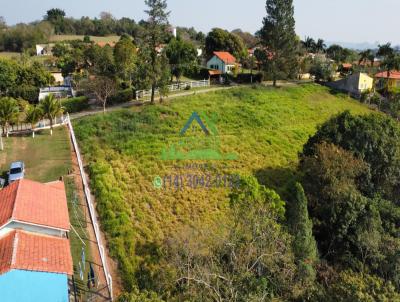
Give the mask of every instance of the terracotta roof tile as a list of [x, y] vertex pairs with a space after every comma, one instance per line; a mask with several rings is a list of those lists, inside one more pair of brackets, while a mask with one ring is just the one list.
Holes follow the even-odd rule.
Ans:
[[64, 230], [70, 230], [70, 225], [65, 190], [63, 182], [54, 182], [47, 185], [25, 179], [17, 181], [0, 191], [0, 227], [10, 220], [15, 220], [23, 222], [41, 225]]
[[73, 275], [73, 266], [69, 243], [68, 239], [43, 235], [35, 234], [17, 230], [9, 233], [0, 239], [0, 275], [13, 269], [57, 273]]
[[228, 52], [214, 52], [214, 56], [215, 55], [221, 60], [225, 63], [228, 64], [232, 64], [236, 63], [236, 58]]
[[13, 248], [14, 236], [15, 232], [10, 232], [0, 239], [0, 275], [9, 270], [11, 265], [13, 252]]
[[[400, 79], [400, 71], [390, 71], [389, 75], [389, 79]], [[378, 73], [374, 76], [377, 78], [388, 78], [388, 76], [387, 71], [383, 71], [383, 72]]]

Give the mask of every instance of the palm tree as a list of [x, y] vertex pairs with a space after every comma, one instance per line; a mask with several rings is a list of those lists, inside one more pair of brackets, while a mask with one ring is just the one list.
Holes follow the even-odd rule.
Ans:
[[315, 50], [318, 52], [324, 53], [326, 49], [326, 45], [324, 40], [322, 39], [318, 39], [318, 40], [315, 44]]
[[368, 60], [370, 60], [370, 57], [372, 53], [372, 50], [370, 49], [366, 49], [368, 50], [365, 50], [359, 53], [360, 58], [358, 64], [359, 65], [361, 65], [361, 63], [365, 63]]
[[302, 42], [304, 47], [306, 48], [308, 52], [314, 52], [316, 47], [316, 44], [313, 38], [309, 37], [305, 37], [307, 38]]
[[26, 108], [25, 115], [25, 122], [31, 124], [32, 134], [33, 139], [35, 136], [35, 126], [43, 116], [43, 113], [40, 107], [36, 106], [29, 106]]
[[6, 134], [7, 138], [9, 134], [9, 127], [11, 123], [17, 120], [18, 120], [19, 114], [19, 108], [16, 100], [11, 98], [5, 97], [0, 99], [0, 124], [2, 128], [2, 134]]
[[378, 57], [382, 57], [386, 58], [394, 54], [394, 50], [391, 46], [391, 43], [387, 43], [387, 44], [377, 46], [379, 47], [377, 54]]
[[61, 104], [60, 101], [54, 98], [54, 95], [51, 94], [47, 96], [40, 102], [40, 107], [43, 113], [43, 116], [49, 120], [50, 122], [50, 133], [52, 136], [53, 132], [53, 124], [56, 117], [62, 114], [64, 110], [64, 109]]

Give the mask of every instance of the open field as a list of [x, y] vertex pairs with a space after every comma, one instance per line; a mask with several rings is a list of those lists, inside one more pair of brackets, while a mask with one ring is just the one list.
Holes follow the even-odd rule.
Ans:
[[[212, 225], [216, 220], [227, 219], [229, 188], [204, 188], [201, 184], [196, 188], [185, 187], [178, 190], [173, 185], [157, 190], [152, 183], [156, 176], [165, 177], [179, 175], [197, 174], [200, 179], [208, 174], [212, 176], [235, 173], [256, 175], [260, 182], [276, 189], [284, 196], [287, 180], [295, 176], [298, 153], [310, 135], [316, 131], [316, 127], [337, 113], [348, 110], [358, 114], [369, 113], [369, 109], [343, 95], [332, 95], [327, 88], [312, 84], [276, 89], [262, 87], [250, 88], [238, 88], [201, 95], [185, 97], [160, 105], [121, 110], [107, 114], [82, 118], [74, 122], [76, 133], [89, 168], [93, 190], [97, 197], [97, 205], [103, 227], [108, 236], [111, 254], [119, 260], [123, 279], [127, 288], [142, 278], [148, 278], [158, 265], [158, 252], [166, 238], [184, 224]], [[235, 153], [238, 160], [228, 160], [194, 161], [200, 164], [212, 164], [211, 170], [204, 172], [182, 166], [193, 161], [161, 161], [162, 151], [173, 143], [179, 147], [182, 137], [178, 134], [194, 111], [216, 120], [220, 150], [222, 154]], [[198, 127], [192, 127], [186, 134], [194, 145], [201, 145], [204, 135]], [[135, 276], [140, 266], [141, 272]]]
[[[70, 40], [83, 40], [84, 36], [82, 35], [54, 35], [50, 37], [50, 42], [54, 42]], [[118, 42], [120, 38], [119, 36], [108, 36], [104, 37], [90, 36], [90, 40], [96, 42], [110, 42], [108, 43], [114, 42]]]
[[9, 59], [14, 58], [19, 58], [21, 54], [17, 52], [0, 52], [0, 58], [5, 58]]

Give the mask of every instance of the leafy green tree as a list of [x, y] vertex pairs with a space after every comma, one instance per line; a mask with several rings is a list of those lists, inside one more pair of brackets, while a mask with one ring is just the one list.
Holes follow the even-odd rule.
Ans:
[[247, 52], [243, 42], [240, 37], [225, 30], [219, 28], [215, 28], [210, 32], [209, 32], [205, 40], [205, 51], [207, 57], [211, 57], [215, 51], [224, 51], [229, 52], [239, 60], [243, 59], [247, 56]]
[[165, 60], [162, 60], [157, 51], [158, 47], [163, 43], [167, 33], [166, 28], [168, 24], [168, 17], [170, 13], [167, 10], [167, 4], [166, 0], [145, 0], [145, 4], [148, 6], [148, 10], [144, 11], [148, 14], [149, 18], [147, 23], [145, 41], [144, 47], [147, 49], [143, 51], [145, 59], [150, 64], [151, 72], [146, 74], [149, 78], [151, 85], [151, 103], [154, 104], [155, 98], [155, 92], [159, 84], [163, 84], [165, 82], [159, 79], [161, 74], [163, 76], [165, 69], [169, 67], [164, 64]]
[[138, 288], [134, 288], [133, 290], [128, 293], [123, 293], [117, 298], [117, 302], [163, 302], [163, 300], [162, 299], [158, 297], [156, 293], [144, 291], [140, 291]]
[[51, 94], [47, 96], [40, 102], [40, 108], [42, 112], [44, 117], [48, 119], [50, 123], [50, 134], [53, 135], [53, 128], [54, 120], [63, 113], [64, 109], [62, 106], [60, 101], [55, 98], [53, 94]]
[[4, 95], [8, 93], [11, 88], [15, 86], [17, 78], [17, 67], [15, 63], [8, 60], [0, 59], [0, 95]]
[[274, 87], [278, 79], [283, 78], [293, 77], [297, 69], [297, 58], [298, 40], [295, 31], [295, 25], [293, 1], [291, 0], [266, 0], [266, 7], [267, 15], [263, 21], [263, 26], [258, 34], [261, 40], [261, 44], [265, 49], [265, 55], [261, 57], [264, 70], [270, 74], [272, 78]]
[[300, 183], [296, 183], [295, 188], [295, 200], [289, 205], [291, 214], [290, 217], [291, 233], [294, 237], [293, 242], [293, 249], [299, 271], [299, 278], [307, 285], [312, 285], [315, 280], [316, 274], [315, 268], [318, 258], [318, 252], [316, 243], [312, 232], [313, 228], [311, 219], [309, 218], [308, 209], [308, 202], [303, 188]]
[[54, 27], [55, 33], [58, 34], [67, 33], [66, 30], [66, 24], [65, 13], [66, 12], [61, 9], [55, 8], [48, 10], [46, 16], [45, 15], [45, 20], [49, 21]]
[[20, 113], [17, 101], [14, 99], [6, 97], [4, 97], [0, 99], [0, 124], [2, 128], [3, 135], [6, 134], [7, 138], [9, 133], [9, 128], [12, 123], [17, 121]]
[[258, 38], [254, 35], [248, 32], [244, 32], [240, 29], [236, 29], [231, 32], [231, 33], [236, 35], [239, 36], [242, 40], [244, 44], [247, 49], [257, 46], [258, 42], [259, 42]]
[[179, 301], [256, 301], [289, 301], [296, 283], [294, 279], [295, 266], [291, 246], [290, 236], [278, 222], [284, 213], [284, 203], [277, 193], [260, 185], [254, 177], [243, 177], [239, 188], [234, 189], [230, 197], [232, 213], [231, 221], [222, 222], [213, 227], [203, 228], [185, 228], [167, 241], [167, 261], [173, 269], [175, 278], [173, 284], [178, 286], [177, 291], [181, 293]]
[[326, 52], [328, 57], [333, 60], [338, 64], [343, 63], [347, 61], [353, 61], [353, 57], [358, 56], [358, 54], [348, 49], [336, 44], [334, 44], [327, 48]]
[[123, 36], [120, 40], [115, 46], [114, 51], [114, 59], [117, 71], [124, 80], [129, 82], [130, 86], [132, 83], [132, 75], [135, 69], [137, 61], [137, 54], [136, 47], [133, 42], [129, 36]]
[[64, 18], [66, 14], [64, 13], [66, 12], [61, 9], [55, 8], [48, 10], [45, 17], [46, 20], [51, 21], [58, 20]]
[[373, 114], [360, 116], [354, 115], [347, 111], [334, 117], [321, 126], [319, 128], [316, 134], [308, 140], [304, 147], [303, 154], [307, 156], [311, 156], [315, 155], [317, 145], [323, 142], [332, 143], [344, 149], [354, 153], [356, 157], [362, 160], [370, 166], [371, 180], [365, 183], [363, 190], [369, 196], [379, 193], [393, 201], [398, 203], [397, 194], [400, 188], [399, 180], [400, 174], [400, 127], [396, 121], [389, 117], [382, 115]]
[[181, 77], [183, 73], [191, 69], [196, 65], [197, 61], [197, 50], [191, 42], [187, 42], [179, 38], [177, 39], [173, 38], [169, 43], [166, 48], [166, 56], [168, 57], [169, 63], [171, 67], [171, 71], [172, 75], [176, 77], [177, 81], [179, 82]]
[[310, 65], [309, 71], [311, 75], [313, 75], [317, 81], [321, 81], [321, 80], [325, 81], [329, 81], [333, 78], [336, 71], [336, 65], [329, 61], [330, 60], [319, 59], [321, 58], [316, 58]]
[[393, 286], [390, 282], [386, 282], [381, 278], [366, 274], [360, 274], [348, 270], [340, 273], [338, 278], [328, 290], [327, 295], [320, 300], [331, 302], [377, 302], [400, 301], [400, 296]]
[[29, 105], [25, 110], [25, 122], [31, 125], [32, 132], [32, 136], [34, 139], [35, 135], [35, 126], [40, 120], [43, 116], [43, 114], [42, 109], [38, 106]]
[[362, 240], [367, 233], [378, 232], [378, 238], [381, 232], [381, 224], [379, 215], [376, 211], [373, 201], [362, 194], [360, 188], [362, 181], [368, 177], [369, 170], [367, 164], [353, 156], [352, 152], [346, 151], [331, 144], [323, 143], [316, 146], [316, 151], [313, 156], [302, 158], [301, 170], [304, 175], [303, 180], [304, 187], [307, 192], [310, 203], [310, 213], [313, 218], [315, 234], [322, 255], [331, 262], [349, 264], [357, 267], [366, 262], [379, 244], [379, 240], [371, 237], [371, 241]]

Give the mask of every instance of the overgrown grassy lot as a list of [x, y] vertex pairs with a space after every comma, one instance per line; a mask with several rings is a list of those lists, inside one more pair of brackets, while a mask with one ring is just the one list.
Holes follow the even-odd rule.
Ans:
[[[295, 176], [298, 154], [308, 137], [316, 132], [316, 127], [334, 114], [347, 110], [360, 114], [368, 113], [369, 109], [342, 95], [331, 95], [328, 89], [312, 84], [298, 86], [275, 89], [262, 87], [250, 88], [241, 88], [182, 98], [156, 106], [152, 105], [84, 118], [75, 122], [75, 129], [90, 172], [92, 187], [97, 197], [98, 208], [103, 226], [107, 233], [111, 252], [119, 261], [126, 288], [154, 273], [158, 264], [160, 247], [167, 236], [184, 224], [195, 224], [210, 225], [217, 220], [227, 219], [229, 188], [187, 188], [176, 190], [174, 186], [160, 189], [155, 188], [153, 181], [156, 176], [196, 174], [200, 175], [211, 174], [214, 179], [218, 175], [234, 173], [256, 175], [260, 182], [274, 188], [284, 196], [287, 180]], [[239, 156], [237, 160], [196, 161], [195, 163], [212, 165], [211, 170], [204, 172], [183, 167], [191, 161], [161, 161], [162, 150], [174, 143], [179, 146], [181, 129], [194, 111], [215, 119], [220, 143], [220, 151], [224, 154], [233, 153]], [[186, 135], [195, 140], [191, 143], [200, 144], [205, 135], [198, 126], [193, 126]]]

